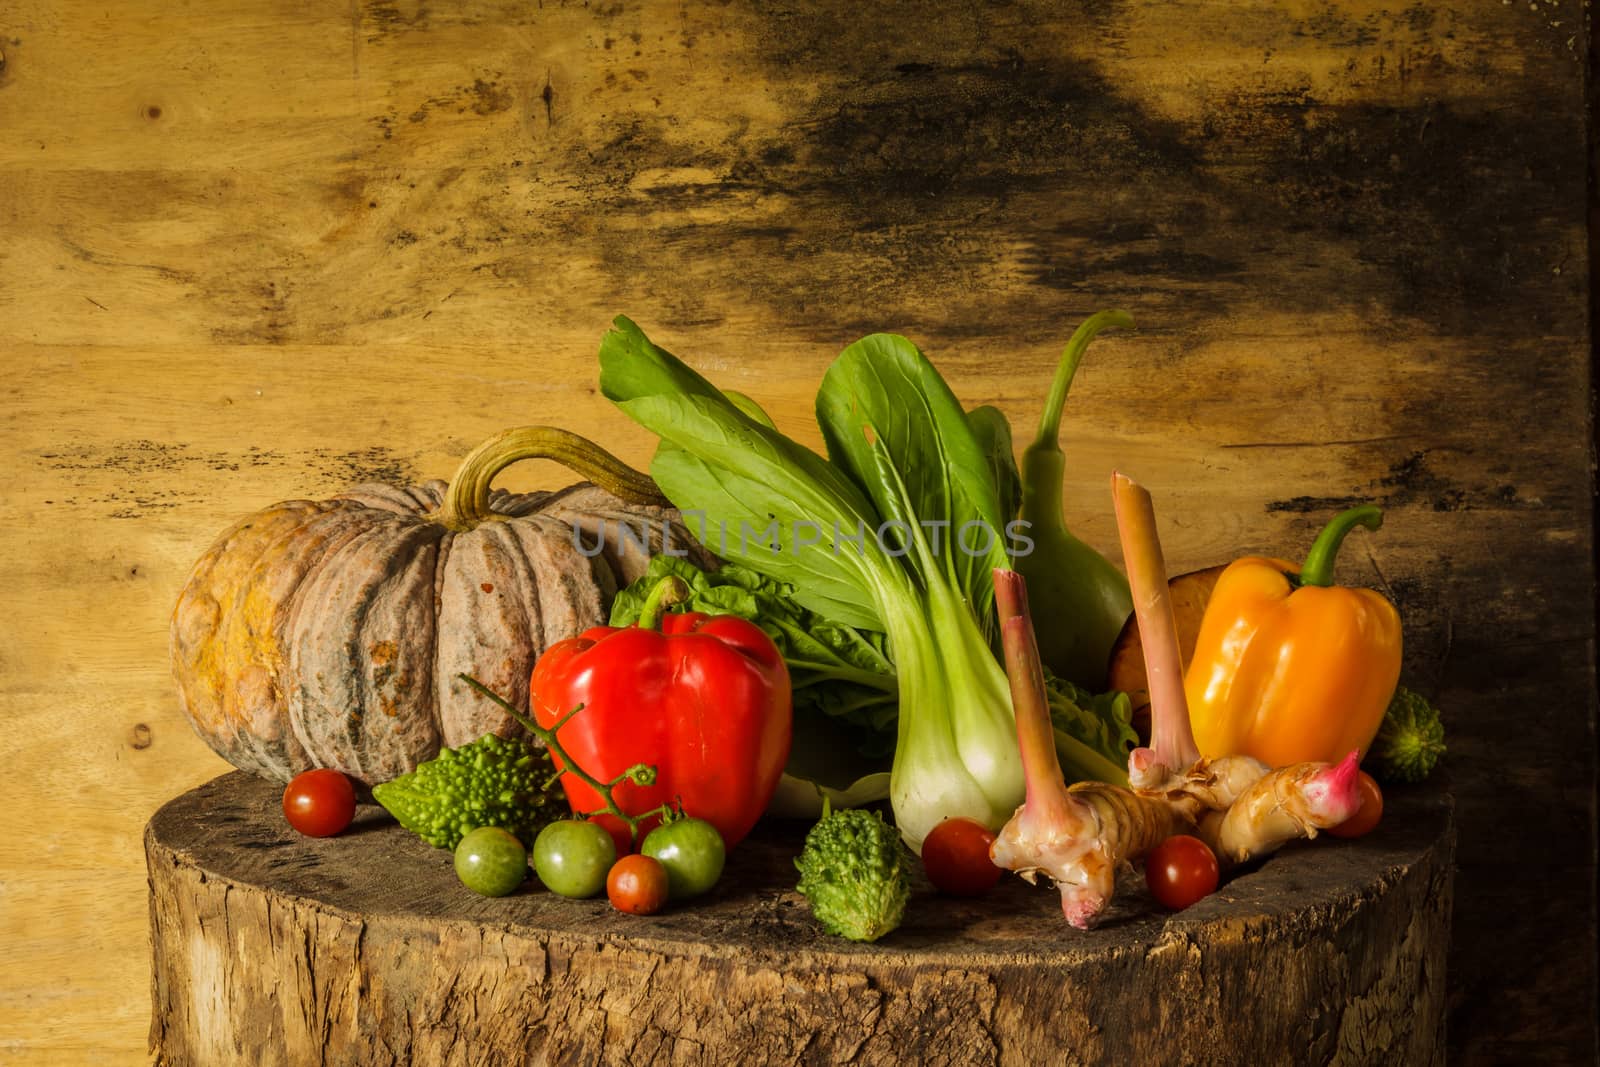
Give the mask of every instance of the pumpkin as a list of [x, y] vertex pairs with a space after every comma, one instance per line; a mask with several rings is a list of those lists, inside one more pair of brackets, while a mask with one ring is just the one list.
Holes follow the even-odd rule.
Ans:
[[[614, 592], [644, 573], [651, 555], [664, 549], [711, 563], [649, 478], [579, 436], [545, 426], [504, 431], [469, 454], [449, 484], [437, 480], [409, 487], [363, 485], [325, 501], [293, 500], [272, 505], [227, 529], [197, 563], [175, 607], [171, 630], [172, 663], [184, 710], [200, 737], [233, 766], [282, 781], [310, 767], [332, 767], [369, 786], [392, 779], [439, 753], [493, 732], [507, 738], [522, 732], [520, 725], [458, 678], [469, 674], [518, 707], [526, 708], [530, 671], [543, 648], [604, 621]], [[510, 463], [529, 458], [553, 458], [592, 480], [557, 491], [514, 494], [489, 488], [493, 478]]]

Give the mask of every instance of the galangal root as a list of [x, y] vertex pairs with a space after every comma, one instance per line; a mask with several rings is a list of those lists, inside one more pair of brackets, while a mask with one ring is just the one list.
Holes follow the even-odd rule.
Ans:
[[1151, 700], [1151, 746], [1134, 750], [1129, 759], [1130, 789], [1094, 782], [1066, 786], [1054, 746], [1043, 674], [1022, 577], [1008, 569], [995, 571], [996, 599], [1026, 781], [1026, 799], [992, 845], [991, 860], [1033, 882], [1041, 872], [1058, 886], [1066, 919], [1075, 927], [1088, 929], [1111, 901], [1117, 872], [1174, 834], [1193, 833], [1208, 842], [1224, 869], [1269, 854], [1291, 839], [1308, 838], [1353, 816], [1360, 804], [1355, 751], [1338, 764], [1301, 763], [1274, 770], [1247, 755], [1201, 760], [1190, 728], [1181, 661], [1166, 576], [1149, 492], [1121, 474], [1112, 476], [1116, 513], [1146, 664]]

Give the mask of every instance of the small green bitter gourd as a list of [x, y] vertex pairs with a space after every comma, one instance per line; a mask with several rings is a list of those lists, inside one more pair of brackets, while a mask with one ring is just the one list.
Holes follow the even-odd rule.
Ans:
[[874, 942], [900, 925], [909, 898], [910, 882], [908, 854], [899, 831], [885, 822], [880, 812], [852, 808], [833, 813], [825, 803], [823, 818], [809, 831], [801, 854], [795, 862], [801, 876], [797, 890], [809, 900], [814, 915], [827, 932], [854, 941]]
[[530, 850], [537, 832], [549, 822], [569, 816], [564, 796], [556, 786], [557, 772], [546, 750], [519, 739], [503, 739], [491, 733], [457, 749], [446, 748], [411, 772], [373, 788], [373, 797], [405, 827], [433, 846], [453, 849], [467, 832], [482, 826], [500, 827], [514, 834]]

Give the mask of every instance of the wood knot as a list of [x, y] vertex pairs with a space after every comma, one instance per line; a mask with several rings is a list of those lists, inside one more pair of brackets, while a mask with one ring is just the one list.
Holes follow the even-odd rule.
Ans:
[[161, 106], [154, 104], [144, 107], [144, 114], [146, 118], [153, 121], [161, 118], [163, 114], [163, 110]]
[[130, 745], [136, 750], [144, 750], [150, 748], [153, 742], [153, 734], [151, 729], [146, 723], [137, 723], [132, 727]]

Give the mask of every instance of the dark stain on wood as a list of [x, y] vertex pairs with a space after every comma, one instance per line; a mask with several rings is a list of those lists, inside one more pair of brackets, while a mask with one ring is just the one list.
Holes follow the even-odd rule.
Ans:
[[1331, 496], [1302, 496], [1266, 502], [1267, 512], [1328, 513], [1366, 503], [1376, 503], [1388, 508], [1420, 505], [1437, 512], [1534, 508], [1534, 503], [1522, 499], [1516, 485], [1488, 482], [1470, 487], [1464, 487], [1439, 474], [1428, 461], [1429, 449], [1414, 450], [1391, 464], [1388, 473], [1371, 481], [1365, 491]]
[[324, 483], [341, 489], [352, 485], [364, 483], [379, 483], [393, 485], [407, 485], [421, 480], [413, 458], [383, 446], [371, 446], [354, 450], [315, 449], [303, 459], [312, 472], [320, 475]]
[[[1022, 248], [1029, 286], [994, 297], [1003, 318], [1031, 323], [1058, 316], [1062, 299], [1115, 292], [1118, 278], [1169, 317], [1240, 315], [1266, 291], [1282, 311], [1372, 305], [1374, 332], [1408, 319], [1461, 335], [1570, 328], [1582, 278], [1574, 228], [1548, 211], [1553, 198], [1581, 196], [1584, 159], [1572, 146], [1582, 127], [1570, 112], [1538, 106], [1545, 86], [1536, 81], [1509, 84], [1492, 107], [1419, 94], [1414, 104], [1392, 106], [1319, 99], [1314, 89], [1246, 91], [1217, 102], [1195, 126], [1152, 115], [1089, 58], [1059, 54], [1074, 38], [1064, 27], [1079, 15], [1028, 3], [974, 32], [978, 9], [934, 26], [914, 4], [848, 5], [768, 5], [749, 32], [772, 81], [780, 85], [805, 74], [821, 87], [812, 105], [784, 124], [784, 140], [742, 139], [687, 147], [665, 135], [671, 118], [624, 109], [593, 156], [589, 187], [599, 203], [635, 206], [634, 178], [646, 167], [701, 167], [723, 175], [717, 182], [649, 188], [650, 209], [726, 206], [730, 223], [711, 227], [664, 219], [656, 233], [661, 246], [686, 263], [715, 262], [729, 250], [762, 268], [740, 295], [771, 303], [786, 322], [805, 329], [816, 262], [829, 262], [835, 328], [864, 333], [927, 303], [991, 271], [1004, 250]], [[791, 197], [804, 224], [777, 244], [767, 230], [741, 226], [737, 207], [755, 192]], [[1353, 22], [1327, 13], [1296, 30], [1339, 47], [1365, 48], [1380, 29], [1378, 14]], [[637, 238], [631, 230], [610, 240], [609, 264], [636, 284]], [[918, 25], [915, 44], [891, 45], [903, 25]], [[1117, 5], [1097, 4], [1086, 14], [1105, 21]], [[1412, 25], [1433, 16], [1412, 11], [1396, 17]], [[1445, 63], [1438, 54], [1409, 62], [1423, 67]], [[673, 308], [674, 294], [659, 291], [654, 302]], [[960, 323], [927, 324], [949, 336]], [[1509, 309], [1489, 319], [1485, 305]]]
[[373, 28], [373, 36], [377, 41], [390, 34], [422, 31], [429, 28], [431, 11], [426, 0], [374, 0], [366, 5], [365, 19]]
[[[1547, 212], [1550, 195], [1580, 197], [1584, 181], [1583, 158], [1571, 150], [1572, 117], [1528, 100], [1474, 113], [1445, 101], [1423, 100], [1412, 106], [1326, 105], [1310, 99], [1289, 109], [1294, 117], [1290, 134], [1253, 140], [1267, 150], [1259, 164], [1255, 194], [1270, 197], [1325, 241], [1353, 244], [1359, 259], [1378, 269], [1378, 290], [1393, 314], [1419, 317], [1460, 333], [1570, 328], [1573, 284], [1560, 270], [1578, 266]], [[1513, 293], [1522, 309], [1513, 319], [1484, 321], [1483, 307], [1506, 304]], [[1254, 116], [1259, 109], [1245, 106], [1235, 113]]]
[[[143, 519], [153, 513], [191, 505], [201, 500], [205, 491], [186, 488], [195, 471], [238, 472], [267, 469], [298, 474], [307, 494], [330, 495], [363, 483], [410, 484], [420, 480], [414, 458], [381, 445], [350, 449], [319, 448], [304, 452], [286, 453], [254, 446], [235, 451], [204, 451], [188, 445], [129, 439], [104, 447], [77, 446], [37, 452], [39, 468], [49, 472], [56, 483], [68, 486], [100, 480], [86, 474], [111, 469], [126, 476], [111, 490], [75, 503], [90, 503], [107, 508], [107, 518]], [[267, 500], [244, 503], [243, 508], [263, 506]]]

